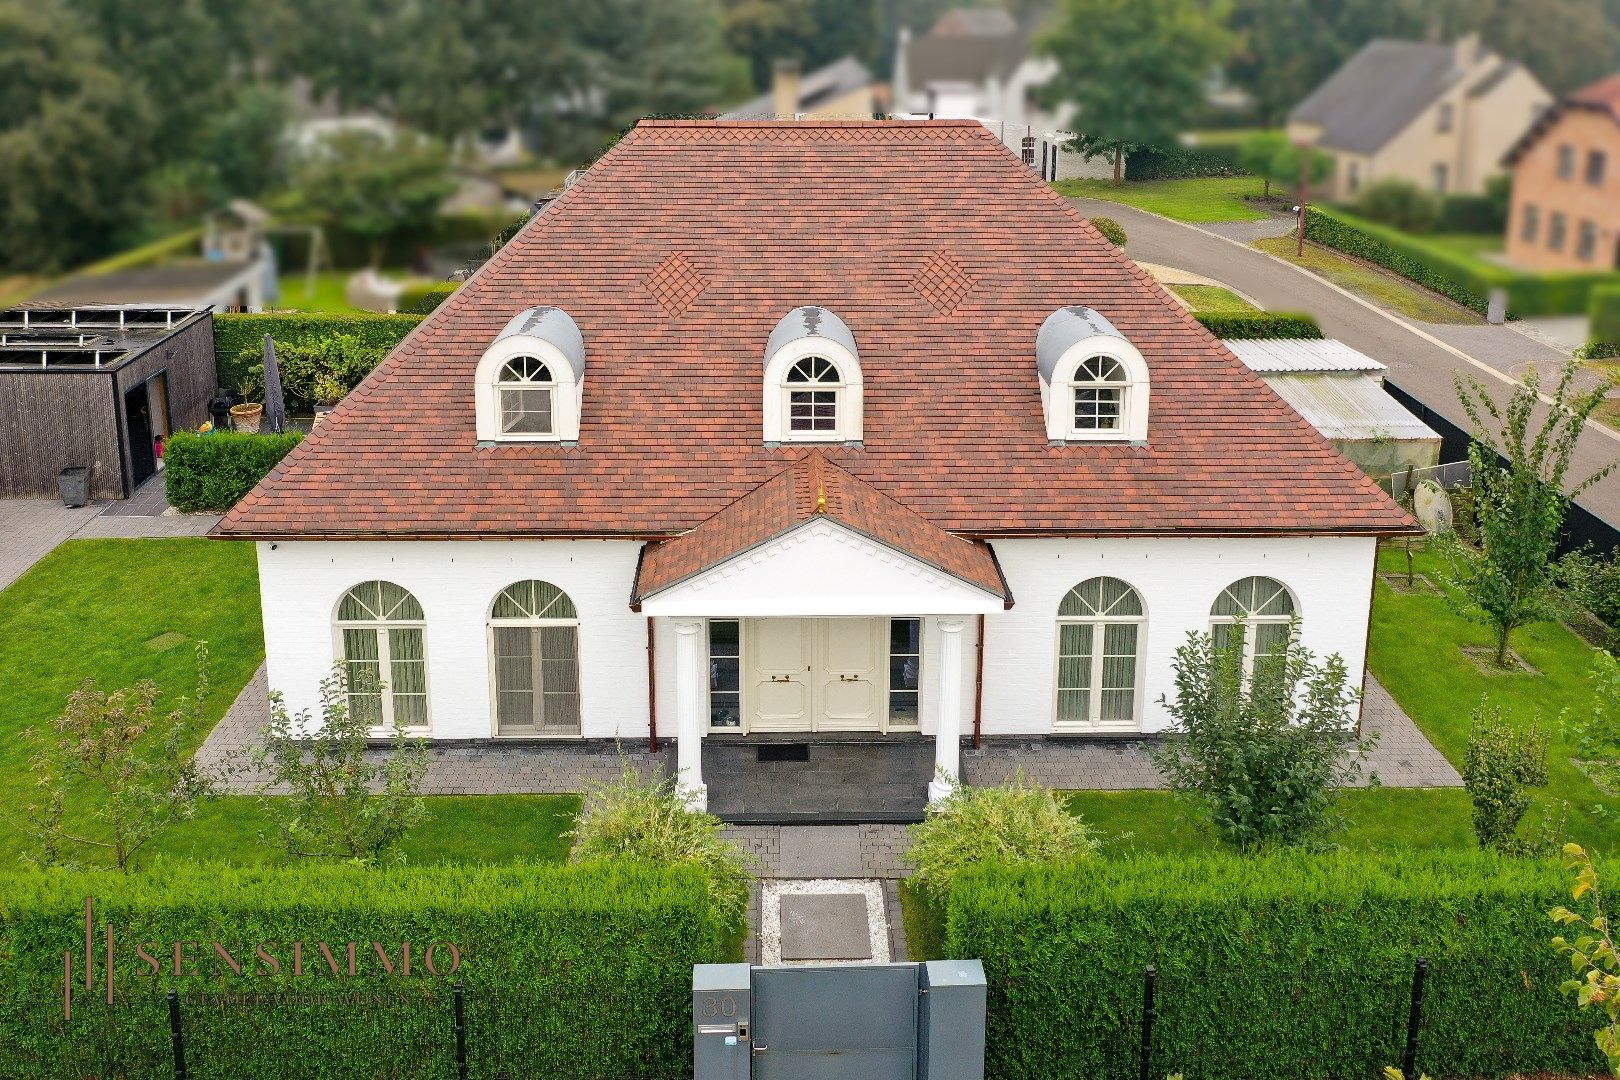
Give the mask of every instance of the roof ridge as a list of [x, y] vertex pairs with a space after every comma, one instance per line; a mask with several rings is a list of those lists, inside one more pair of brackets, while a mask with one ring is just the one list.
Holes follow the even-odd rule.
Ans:
[[744, 119], [726, 120], [715, 118], [669, 119], [645, 119], [638, 121], [632, 131], [647, 129], [711, 129], [766, 128], [788, 130], [815, 128], [870, 128], [893, 127], [928, 128], [967, 128], [984, 126], [976, 119], [941, 118], [937, 119], [910, 119], [890, 116], [880, 119], [807, 119], [797, 120], [775, 119]]

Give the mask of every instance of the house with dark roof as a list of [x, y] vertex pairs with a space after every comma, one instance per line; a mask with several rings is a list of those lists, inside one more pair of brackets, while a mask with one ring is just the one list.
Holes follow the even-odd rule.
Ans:
[[1504, 253], [1512, 263], [1537, 270], [1620, 270], [1620, 72], [1560, 99], [1512, 148], [1503, 160], [1513, 175], [1512, 198]]
[[1026, 138], [1032, 141], [1029, 163], [1051, 151], [1057, 156], [1057, 179], [1111, 176], [1111, 164], [1100, 158], [1089, 161], [1077, 153], [1056, 149], [1073, 137], [1073, 116], [1068, 108], [1047, 108], [1039, 102], [1039, 92], [1057, 71], [1053, 58], [1036, 54], [1032, 46], [1048, 8], [1036, 4], [1019, 19], [1000, 8], [964, 8], [945, 11], [927, 32], [916, 36], [906, 27], [899, 35], [891, 85], [894, 113], [909, 117], [978, 119], [1008, 147], [1023, 153]]
[[1526, 67], [1483, 46], [1475, 33], [1449, 44], [1380, 39], [1365, 45], [1290, 113], [1287, 126], [1291, 140], [1312, 144], [1334, 157], [1335, 167], [1324, 194], [1331, 198], [1353, 199], [1364, 187], [1381, 179], [1398, 178], [1439, 194], [1483, 192], [1487, 179], [1501, 171], [1501, 157], [1552, 102], [1552, 97]]
[[1362, 671], [1377, 539], [1415, 527], [1399, 507], [980, 123], [642, 121], [435, 311], [217, 527], [217, 537], [257, 544], [269, 678], [294, 710], [310, 706], [335, 662], [350, 671], [353, 709], [434, 740], [550, 740], [600, 746], [673, 735], [680, 780], [696, 805], [705, 803], [704, 748], [846, 740], [917, 745], [935, 764], [934, 798], [959, 774], [962, 742], [1131, 735], [1165, 728], [1175, 651], [1192, 631], [1241, 637], [1247, 665], [1296, 641]]
[[869, 119], [881, 110], [884, 103], [881, 86], [866, 67], [851, 55], [807, 73], [802, 72], [799, 61], [783, 60], [774, 65], [771, 91], [719, 115], [721, 120]]

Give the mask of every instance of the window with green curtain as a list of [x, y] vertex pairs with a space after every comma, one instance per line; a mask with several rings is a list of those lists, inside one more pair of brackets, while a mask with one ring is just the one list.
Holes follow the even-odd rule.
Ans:
[[423, 607], [409, 591], [392, 582], [376, 580], [361, 583], [348, 590], [338, 604], [337, 619], [351, 714], [378, 726], [424, 727], [429, 725]]
[[492, 655], [497, 732], [506, 735], [576, 735], [580, 733], [579, 631], [576, 606], [565, 592], [549, 582], [534, 579], [512, 583], [499, 594], [491, 607]]
[[1146, 612], [1139, 593], [1125, 581], [1101, 575], [1078, 584], [1066, 594], [1059, 608], [1059, 636], [1056, 722], [1060, 725], [1127, 726], [1137, 722], [1137, 693], [1140, 635]]

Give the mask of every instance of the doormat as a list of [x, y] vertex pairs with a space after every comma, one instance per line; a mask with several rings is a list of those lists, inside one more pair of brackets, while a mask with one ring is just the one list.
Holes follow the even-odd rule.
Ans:
[[809, 749], [807, 742], [797, 744], [768, 744], [757, 746], [757, 761], [762, 762], [809, 762]]

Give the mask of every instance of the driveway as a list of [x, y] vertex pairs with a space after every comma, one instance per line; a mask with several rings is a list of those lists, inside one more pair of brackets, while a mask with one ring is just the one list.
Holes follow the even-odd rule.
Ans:
[[[1113, 217], [1127, 231], [1127, 252], [1135, 260], [1184, 269], [1222, 281], [1272, 310], [1301, 310], [1314, 314], [1327, 336], [1340, 339], [1390, 367], [1390, 381], [1463, 429], [1471, 426], [1457, 400], [1452, 381], [1456, 373], [1476, 376], [1497, 398], [1504, 398], [1513, 382], [1507, 372], [1566, 358], [1557, 350], [1505, 326], [1408, 323], [1342, 291], [1306, 271], [1215, 233], [1119, 204], [1087, 199], [1070, 199], [1083, 214]], [[1577, 481], [1620, 458], [1620, 437], [1590, 424], [1577, 447], [1571, 475]], [[1589, 511], [1620, 528], [1620, 475], [1612, 474], [1577, 500]], [[1262, 223], [1244, 223], [1250, 231]]]

